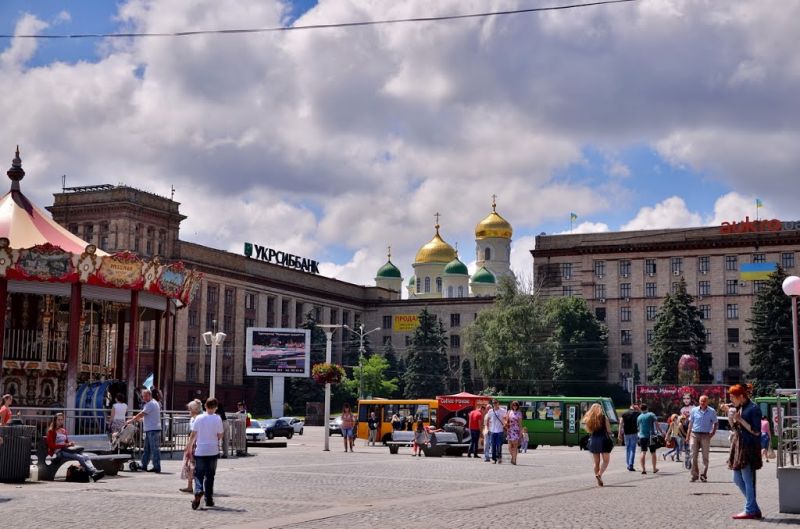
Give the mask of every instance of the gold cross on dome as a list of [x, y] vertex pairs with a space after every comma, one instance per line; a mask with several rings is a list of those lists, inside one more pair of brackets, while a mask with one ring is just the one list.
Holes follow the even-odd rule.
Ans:
[[389, 261], [391, 258], [391, 245], [390, 245], [388, 246], [387, 247], [387, 255]]
[[496, 200], [497, 196], [498, 195], [494, 194], [492, 196], [492, 203], [493, 211], [496, 210]]
[[439, 219], [441, 215], [437, 212], [436, 214], [435, 212], [436, 225], [439, 225]]

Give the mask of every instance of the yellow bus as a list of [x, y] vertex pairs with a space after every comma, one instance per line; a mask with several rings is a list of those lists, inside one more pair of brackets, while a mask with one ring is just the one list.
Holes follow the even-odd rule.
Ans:
[[437, 399], [377, 399], [360, 400], [358, 404], [357, 427], [356, 436], [361, 439], [368, 439], [369, 433], [367, 424], [370, 412], [374, 412], [378, 421], [378, 431], [376, 439], [380, 442], [384, 443], [390, 440], [393, 429], [392, 418], [396, 414], [402, 421], [402, 429], [412, 429], [412, 422], [421, 419], [426, 427], [432, 424], [436, 426], [438, 406]]

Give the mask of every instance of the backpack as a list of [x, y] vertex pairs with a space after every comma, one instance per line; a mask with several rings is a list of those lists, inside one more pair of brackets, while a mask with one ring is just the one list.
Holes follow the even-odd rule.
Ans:
[[90, 475], [85, 469], [78, 465], [72, 465], [67, 469], [66, 480], [67, 482], [80, 483], [90, 483]]

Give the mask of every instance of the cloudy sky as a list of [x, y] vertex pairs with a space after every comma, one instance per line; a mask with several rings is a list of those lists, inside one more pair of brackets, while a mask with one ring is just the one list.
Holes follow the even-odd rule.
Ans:
[[[27, 174], [22, 187], [39, 205], [50, 205], [65, 173], [68, 186], [122, 183], [168, 196], [172, 185], [186, 219], [180, 238], [240, 253], [245, 239], [321, 260], [324, 275], [370, 285], [391, 244], [394, 261], [408, 278], [415, 251], [433, 236], [434, 213], [440, 212], [443, 238], [459, 246], [464, 262], [474, 261], [474, 225], [490, 211], [491, 195], [498, 195], [498, 211], [514, 225], [513, 266], [522, 275], [529, 275], [535, 234], [569, 231], [570, 211], [577, 214], [576, 232], [708, 225], [755, 215], [755, 197], [763, 199], [760, 216], [799, 220], [797, 183], [800, 166], [800, 0], [640, 0], [630, 3], [539, 13], [454, 21], [239, 35], [207, 35], [177, 38], [37, 40], [0, 38], [0, 160], [11, 161], [14, 145], [20, 145]], [[305, 0], [293, 3], [268, 0], [1, 1], [0, 34], [64, 34], [106, 32], [162, 32], [299, 25], [474, 13], [573, 3], [562, 0]]]

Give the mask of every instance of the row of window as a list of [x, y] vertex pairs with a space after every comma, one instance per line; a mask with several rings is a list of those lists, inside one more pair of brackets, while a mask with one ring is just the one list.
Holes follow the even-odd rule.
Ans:
[[[743, 290], [747, 283], [734, 279], [725, 280], [724, 295], [729, 295], [750, 294]], [[697, 296], [708, 296], [712, 295], [711, 281], [704, 280], [697, 283]], [[658, 297], [658, 288], [656, 282], [645, 282], [644, 297], [649, 298], [653, 298]], [[619, 298], [627, 299], [632, 297], [632, 283], [619, 283]], [[595, 299], [607, 299], [607, 288], [605, 284], [594, 284], [594, 295]], [[753, 287], [753, 294], [758, 294], [766, 286], [766, 281], [760, 280], [752, 281]], [[562, 286], [562, 296], [567, 297], [574, 295], [573, 286]], [[671, 287], [672, 294], [677, 293], [680, 282], [672, 282]]]
[[[676, 275], [682, 275], [684, 268], [684, 257], [671, 257], [670, 262], [670, 271]], [[783, 252], [780, 256], [781, 266], [786, 269], [795, 267], [795, 252]], [[618, 260], [618, 273], [620, 277], [630, 277], [632, 260]], [[708, 273], [710, 269], [710, 256], [698, 256], [697, 261], [697, 271], [702, 274]], [[725, 271], [737, 271], [739, 256], [735, 255], [725, 256]], [[595, 260], [593, 264], [593, 272], [596, 277], [604, 277], [606, 270], [606, 262], [602, 260]], [[645, 273], [650, 276], [657, 274], [657, 259], [645, 259]], [[573, 274], [573, 263], [561, 263], [561, 273], [562, 279], [571, 279]], [[753, 253], [752, 258], [752, 263], [766, 263], [766, 253]]]
[[[733, 328], [727, 328], [726, 333], [727, 343], [732, 344], [738, 344], [740, 341], [740, 329], [735, 327]], [[620, 341], [621, 345], [632, 345], [633, 339], [632, 330], [624, 329], [620, 331]], [[652, 344], [654, 337], [654, 329], [646, 329], [646, 342], [649, 346]], [[712, 343], [710, 329], [705, 329], [705, 343], [708, 344]]]
[[[449, 335], [449, 345], [450, 349], [457, 350], [461, 348], [460, 335]], [[382, 338], [382, 345], [384, 346], [393, 345], [392, 335], [384, 335]], [[411, 345], [412, 339], [411, 335], [405, 335], [405, 346], [408, 347]]]
[[[415, 282], [416, 286], [416, 294], [425, 293], [431, 293], [431, 277], [425, 277], [424, 279], [420, 278], [416, 278]], [[456, 287], [450, 285], [447, 289], [447, 298], [461, 298], [466, 297], [466, 292], [464, 286], [460, 285]], [[435, 281], [436, 293], [442, 293], [443, 282], [441, 277], [436, 277]]]
[[[726, 304], [726, 318], [730, 320], [734, 320], [739, 318], [739, 308], [737, 303]], [[711, 305], [705, 304], [700, 304], [698, 308], [701, 320], [711, 320]], [[647, 321], [656, 321], [658, 310], [658, 306], [645, 306], [645, 317]], [[632, 321], [632, 309], [626, 306], [620, 308], [620, 321], [624, 322], [628, 322]], [[604, 308], [597, 308], [596, 313], [598, 320], [605, 321], [606, 316], [606, 312]]]
[[[730, 368], [738, 368], [741, 366], [740, 353], [738, 352], [727, 352], [727, 366]], [[629, 352], [623, 352], [621, 355], [621, 369], [633, 369], [633, 354]], [[709, 354], [709, 361], [713, 360]]]

